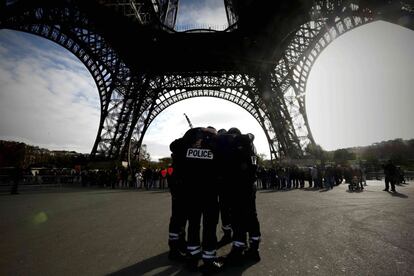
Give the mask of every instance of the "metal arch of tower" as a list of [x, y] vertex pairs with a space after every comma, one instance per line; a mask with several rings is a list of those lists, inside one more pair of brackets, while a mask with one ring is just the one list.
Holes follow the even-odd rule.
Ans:
[[115, 51], [106, 43], [105, 39], [94, 30], [93, 23], [78, 10], [75, 4], [69, 1], [64, 2], [54, 1], [53, 5], [26, 5], [27, 9], [23, 10], [19, 9], [17, 14], [14, 13], [14, 7], [2, 10], [2, 18], [0, 27], [28, 32], [48, 39], [62, 46], [79, 58], [89, 71], [94, 79], [97, 86], [100, 98], [101, 110], [100, 123], [92, 154], [100, 154], [115, 158], [120, 152], [132, 121], [132, 112], [139, 102], [138, 98], [140, 87], [144, 80], [142, 77], [134, 76]]
[[[294, 47], [297, 49], [301, 47], [297, 41], [310, 30], [311, 23], [306, 24], [296, 35], [295, 43], [290, 44], [286, 53], [285, 52], [281, 66], [288, 64], [290, 68], [282, 79], [274, 73], [272, 79], [273, 84], [283, 89], [283, 93], [285, 100], [290, 106], [290, 113], [293, 119], [295, 127], [297, 133], [301, 133], [298, 136], [306, 146], [307, 143], [306, 138], [314, 142], [311, 133], [306, 113], [305, 100], [305, 96], [307, 80], [311, 69], [319, 54], [336, 38], [348, 31], [365, 24], [372, 22], [372, 18], [359, 14], [352, 15], [346, 14], [345, 17], [337, 16], [333, 25], [325, 30], [319, 31], [315, 37], [309, 39], [309, 44], [301, 58], [293, 62], [289, 52]], [[300, 128], [304, 126], [307, 128]], [[318, 26], [316, 24], [312, 26]]]
[[[384, 18], [373, 17], [373, 11], [366, 9], [368, 8], [361, 9], [354, 9], [349, 12], [350, 6], [348, 10], [344, 10], [343, 14], [337, 14], [335, 18], [330, 18], [326, 20], [325, 29], [316, 33], [318, 34], [312, 38], [301, 60], [297, 61], [289, 73], [289, 78], [294, 80], [294, 88], [296, 95], [300, 95], [301, 99], [305, 95], [307, 80], [311, 69], [317, 58], [324, 49], [338, 37], [358, 27]], [[410, 25], [403, 26], [414, 30], [414, 13], [412, 8], [410, 13], [407, 9], [407, 14], [412, 17]], [[308, 25], [307, 27], [308, 31], [310, 29]], [[297, 41], [299, 36], [295, 37]], [[391, 23], [395, 23], [391, 19]], [[300, 35], [303, 37], [303, 33]]]
[[[280, 110], [282, 114], [280, 122], [287, 125], [280, 128], [290, 131], [289, 135], [294, 142], [298, 138], [297, 142], [289, 145], [299, 145], [299, 147], [285, 150], [291, 156], [296, 156], [305, 150], [306, 146], [311, 143], [315, 144], [309, 125], [305, 105], [305, 95], [307, 79], [313, 64], [321, 52], [336, 38], [348, 31], [367, 23], [381, 19], [402, 25], [399, 19], [404, 16], [404, 27], [414, 29], [414, 11], [413, 6], [406, 3], [393, 4], [392, 9], [379, 5], [357, 5], [350, 1], [317, 1], [309, 15], [312, 20], [302, 25], [292, 34], [281, 55], [277, 57], [278, 61], [276, 66], [265, 79], [271, 83], [267, 88], [273, 92], [272, 99], [283, 98]], [[274, 134], [276, 140], [283, 139], [278, 132]], [[277, 108], [268, 108], [273, 111]], [[381, 12], [377, 12], [379, 7]]]
[[233, 1], [235, 0], [224, 0], [225, 9], [227, 18], [228, 26], [232, 26], [236, 24], [238, 20], [237, 15], [237, 14], [234, 9], [234, 6]]
[[[261, 98], [257, 94], [257, 90], [254, 79], [246, 75], [234, 74], [217, 74], [213, 75], [183, 76], [181, 75], [163, 76], [152, 81], [152, 88], [153, 100], [148, 102], [144, 107], [134, 132], [134, 140], [137, 141], [134, 152], [135, 156], [139, 154], [139, 149], [146, 131], [155, 118], [166, 108], [180, 101], [191, 98], [198, 97], [213, 97], [223, 99], [235, 103], [244, 109], [252, 115], [260, 125], [269, 141], [268, 131], [273, 128], [267, 115], [269, 112], [261, 102]], [[271, 143], [269, 143], [270, 154], [274, 158], [279, 157], [279, 150]]]

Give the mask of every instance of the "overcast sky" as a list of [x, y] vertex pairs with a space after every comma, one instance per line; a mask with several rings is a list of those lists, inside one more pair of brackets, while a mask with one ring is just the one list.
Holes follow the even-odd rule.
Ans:
[[[412, 68], [414, 61], [414, 32], [385, 22], [377, 22], [354, 30], [338, 38], [320, 55], [311, 71], [306, 93], [306, 106], [311, 128], [316, 142], [328, 150], [346, 147], [365, 145], [400, 137], [405, 139], [414, 138], [414, 128], [412, 123], [414, 112], [414, 76]], [[68, 51], [49, 41], [32, 35], [6, 30], [0, 30], [0, 139], [15, 140], [52, 149], [61, 149], [89, 153], [95, 140], [100, 117], [98, 92], [91, 76], [84, 66]], [[250, 132], [256, 135], [255, 143], [259, 153], [270, 154], [263, 131], [251, 115], [238, 106], [227, 101], [211, 98], [195, 98], [180, 102], [168, 108], [157, 117], [148, 130], [144, 140], [153, 159], [169, 156], [168, 144], [189, 129], [183, 113], [188, 115], [195, 126], [213, 125], [217, 128], [239, 127], [244, 132]], [[177, 24], [205, 24], [222, 25], [226, 24], [223, 2], [219, 0], [193, 1], [181, 0]]]

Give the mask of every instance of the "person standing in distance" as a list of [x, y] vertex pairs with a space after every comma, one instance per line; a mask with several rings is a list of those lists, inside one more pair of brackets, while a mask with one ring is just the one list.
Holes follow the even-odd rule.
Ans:
[[396, 192], [395, 187], [395, 181], [397, 170], [396, 166], [393, 163], [391, 159], [384, 165], [385, 183], [385, 189], [382, 191], [389, 191], [389, 187], [391, 183], [391, 190], [392, 192]]

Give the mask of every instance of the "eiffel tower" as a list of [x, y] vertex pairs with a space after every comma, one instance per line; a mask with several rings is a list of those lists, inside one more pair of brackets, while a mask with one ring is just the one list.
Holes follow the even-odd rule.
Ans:
[[315, 144], [306, 114], [305, 101], [306, 84], [311, 68], [322, 51], [336, 38], [353, 29], [377, 20], [382, 20], [414, 29], [414, 2], [409, 0], [285, 0], [274, 1], [256, 0], [223, 0], [229, 26], [221, 32], [209, 29], [175, 30], [179, 0], [0, 0], [0, 27], [34, 34], [55, 42], [74, 54], [87, 68], [95, 81], [100, 99], [101, 116], [97, 136], [91, 153], [93, 157], [100, 155], [114, 159], [124, 159], [131, 150], [131, 138], [135, 141], [132, 151], [137, 157], [146, 131], [158, 114], [173, 104], [186, 99], [205, 96], [219, 98], [235, 103], [251, 114], [261, 126], [267, 138], [272, 159], [293, 158], [302, 158], [308, 146]]

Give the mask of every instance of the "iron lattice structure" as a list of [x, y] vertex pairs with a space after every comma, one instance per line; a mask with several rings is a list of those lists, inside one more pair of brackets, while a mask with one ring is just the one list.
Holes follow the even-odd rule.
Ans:
[[228, 100], [242, 107], [257, 120], [267, 137], [272, 159], [303, 157], [307, 145], [315, 144], [306, 115], [305, 100], [306, 84], [311, 69], [319, 54], [337, 37], [359, 26], [382, 19], [414, 30], [414, 6], [412, 1], [371, 0], [259, 1], [224, 0], [229, 28], [223, 31], [201, 30], [182, 33], [174, 31], [178, 7], [178, 0], [26, 0], [8, 1], [2, 0], [0, 8], [0, 27], [34, 34], [56, 42], [79, 58], [89, 71], [96, 82], [101, 104], [100, 124], [91, 155], [104, 155], [109, 158], [124, 159], [131, 147], [130, 139], [134, 139], [133, 152], [137, 156], [146, 131], [157, 115], [170, 105], [189, 98], [205, 96]]

